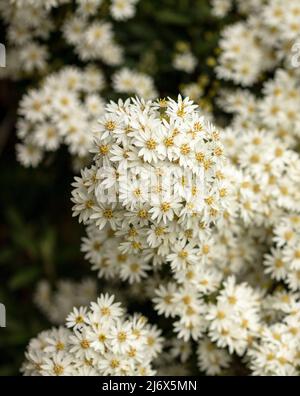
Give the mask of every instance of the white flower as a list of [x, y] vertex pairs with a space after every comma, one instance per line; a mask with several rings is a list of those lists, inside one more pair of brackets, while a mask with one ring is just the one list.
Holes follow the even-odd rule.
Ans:
[[135, 13], [135, 4], [139, 1], [137, 0], [112, 0], [112, 2], [110, 8], [111, 13], [113, 18], [117, 20], [125, 20], [133, 17]]
[[192, 73], [197, 65], [197, 61], [195, 57], [192, 53], [188, 52], [183, 52], [185, 53], [180, 53], [176, 54], [173, 62], [174, 68], [180, 70], [184, 71], [188, 73]]
[[49, 357], [44, 357], [42, 366], [41, 367], [41, 371], [42, 375], [47, 376], [69, 376], [72, 374], [71, 357], [67, 355], [60, 351], [59, 352], [48, 358]]
[[86, 307], [81, 307], [78, 309], [75, 307], [74, 306], [73, 312], [68, 315], [66, 319], [66, 324], [68, 328], [74, 328], [74, 330], [79, 329], [83, 326], [86, 320], [86, 311], [87, 311]]
[[21, 48], [20, 53], [20, 61], [22, 62], [24, 70], [27, 72], [38, 71], [42, 70], [46, 68], [46, 61], [48, 56], [46, 48], [37, 44], [33, 42], [32, 43], [28, 43]]
[[153, 79], [149, 76], [143, 73], [138, 72], [133, 70], [129, 70], [128, 68], [122, 68], [113, 75], [113, 87], [116, 92], [131, 94], [136, 94], [141, 97], [145, 99], [151, 99], [156, 97], [157, 95], [154, 85]]
[[35, 167], [36, 166], [41, 162], [42, 158], [42, 151], [38, 147], [34, 145], [29, 143], [30, 144], [18, 144], [16, 145], [17, 157], [18, 161], [23, 165], [27, 167], [31, 166]]
[[139, 261], [134, 257], [129, 256], [128, 260], [127, 260], [122, 264], [120, 272], [120, 277], [123, 281], [128, 280], [130, 284], [131, 284], [135, 282], [140, 282], [142, 279], [147, 277], [147, 270], [150, 270], [151, 267], [146, 263], [141, 260]]
[[120, 308], [120, 303], [114, 303], [114, 296], [110, 296], [106, 294], [98, 298], [96, 303], [94, 302], [91, 303], [91, 309], [98, 319], [98, 320], [101, 324], [102, 319], [106, 321], [112, 320], [117, 318], [121, 316], [123, 314], [123, 310], [124, 309]]
[[113, 330], [109, 336], [110, 338], [110, 343], [113, 353], [118, 354], [123, 354], [129, 351], [130, 347], [134, 347], [134, 336], [132, 332], [131, 324], [130, 322], [126, 322], [124, 323], [117, 323], [115, 328]]
[[176, 284], [174, 283], [170, 283], [165, 286], [161, 285], [160, 286], [159, 288], [155, 290], [155, 293], [157, 297], [153, 298], [153, 301], [155, 305], [155, 308], [160, 315], [163, 314], [168, 318], [169, 316], [174, 317], [176, 314], [176, 307], [174, 303], [174, 297], [176, 290]]
[[200, 370], [204, 372], [208, 375], [217, 375], [221, 374], [224, 368], [228, 368], [231, 362], [231, 358], [229, 354], [224, 350], [217, 348], [216, 345], [211, 342], [208, 338], [204, 338], [204, 339], [200, 341], [198, 347], [197, 351], [198, 359], [198, 365]]

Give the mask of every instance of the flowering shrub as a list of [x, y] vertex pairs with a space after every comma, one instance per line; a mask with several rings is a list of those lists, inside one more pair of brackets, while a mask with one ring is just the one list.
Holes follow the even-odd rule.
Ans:
[[[267, 234], [274, 228], [275, 236], [285, 214], [297, 211], [300, 159], [297, 153], [284, 147], [278, 139], [261, 131], [238, 133], [229, 128], [220, 133], [202, 116], [191, 101], [179, 97], [177, 102], [170, 100], [154, 102], [131, 101], [112, 103], [106, 106], [106, 113], [100, 118], [98, 130], [95, 135], [94, 165], [82, 171], [81, 178], [77, 177], [73, 189], [74, 214], [87, 225], [87, 238], [83, 239], [82, 249], [100, 277], [108, 279], [118, 276], [132, 285], [153, 273], [161, 277], [164, 264], [170, 262], [169, 276], [164, 273], [161, 283], [154, 292], [152, 299], [158, 313], [175, 319], [174, 330], [179, 339], [199, 341], [199, 367], [208, 373], [220, 374], [230, 363], [230, 356], [217, 349], [215, 354], [220, 355], [219, 364], [204, 365], [207, 359], [202, 356], [205, 350], [202, 338], [205, 333], [216, 345], [240, 356], [246, 355], [249, 367], [257, 374], [288, 374], [298, 366], [289, 359], [281, 361], [284, 345], [276, 351], [275, 364], [261, 364], [256, 351], [264, 341], [262, 334], [268, 333], [281, 324], [266, 319], [267, 312], [278, 311], [276, 294], [263, 305], [263, 298], [273, 285], [264, 272], [276, 280], [286, 279], [288, 285], [294, 292], [300, 287], [297, 281], [297, 242], [291, 244], [293, 250], [288, 249], [289, 240], [281, 241], [281, 248], [267, 250], [272, 242]], [[287, 260], [282, 250], [284, 246], [290, 252]], [[287, 231], [287, 236], [293, 238], [295, 231]], [[293, 221], [298, 224], [299, 216], [293, 215]], [[289, 307], [283, 321], [289, 320]], [[228, 152], [227, 163], [223, 153]], [[262, 263], [261, 267], [254, 263]]]
[[[94, 278], [80, 281], [77, 271], [72, 281], [73, 267], [62, 268], [57, 277], [53, 270], [52, 239], [35, 249], [31, 247], [26, 254], [32, 260], [41, 254], [47, 280], [39, 283], [34, 296], [35, 302], [51, 323], [65, 326], [41, 332], [29, 342], [22, 371], [26, 375], [179, 375], [185, 374], [298, 376], [300, 351], [300, 234], [300, 160], [299, 151], [300, 123], [298, 108], [300, 103], [299, 70], [300, 7], [297, 0], [290, 0], [284, 4], [278, 0], [211, 0], [209, 15], [207, 2], [190, 2], [179, 2], [175, 11], [171, 0], [162, 1], [157, 11], [153, 1], [119, 0], [51, 0], [47, 1], [11, 0], [0, 12], [7, 27], [8, 67], [1, 74], [24, 84], [18, 111], [16, 152], [22, 165], [40, 170], [49, 155], [65, 144], [73, 161], [74, 178], [71, 195], [73, 216], [84, 225], [85, 235], [81, 241], [81, 251], [95, 273]], [[152, 327], [141, 314], [127, 315], [110, 295], [114, 295], [132, 312], [142, 312], [157, 324]], [[61, 233], [67, 234], [77, 226], [74, 222]], [[63, 197], [68, 195], [69, 179], [63, 190]], [[11, 285], [24, 282], [17, 275]], [[66, 252], [59, 265], [69, 260]], [[36, 282], [41, 272], [33, 273], [33, 277]], [[99, 288], [103, 294], [95, 302]], [[61, 275], [71, 280], [59, 281]], [[14, 240], [27, 246], [19, 237]]]

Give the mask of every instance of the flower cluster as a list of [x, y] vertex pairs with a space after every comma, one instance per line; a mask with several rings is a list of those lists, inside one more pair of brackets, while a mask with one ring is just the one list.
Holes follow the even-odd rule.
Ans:
[[[225, 161], [218, 131], [200, 113], [192, 102], [179, 96], [177, 102], [170, 99], [157, 102], [145, 102], [134, 99], [107, 105], [105, 115], [100, 119], [93, 151], [95, 155], [95, 163], [89, 168], [83, 170], [80, 177], [75, 178], [73, 194], [73, 211], [85, 224], [93, 224], [101, 230], [107, 225], [115, 233], [112, 237], [113, 244], [119, 245], [119, 252], [127, 258], [123, 260], [130, 267], [133, 262], [137, 272], [147, 270], [150, 261], [157, 266], [169, 261], [174, 273], [183, 275], [200, 260], [205, 260], [206, 245], [212, 243], [209, 239], [210, 225], [218, 220], [222, 223], [222, 213], [226, 211], [230, 216], [231, 188], [230, 179], [226, 178]], [[91, 231], [89, 241], [84, 248], [94, 264], [99, 262], [98, 252], [93, 253], [93, 231]], [[104, 243], [108, 250], [112, 250], [108, 241]], [[141, 265], [136, 266], [136, 255]], [[100, 241], [100, 255], [106, 250], [102, 250]]]
[[230, 128], [223, 132], [223, 143], [227, 154], [233, 162], [237, 164], [240, 179], [238, 200], [239, 204], [240, 214], [245, 224], [249, 224], [267, 227], [275, 224], [282, 215], [288, 211], [299, 211], [299, 195], [300, 175], [299, 171], [300, 167], [300, 159], [299, 154], [285, 146], [282, 141], [263, 130], [239, 131]]
[[[197, 360], [199, 370], [210, 376], [235, 372], [238, 361], [238, 372], [256, 375], [299, 375], [300, 343], [300, 232], [300, 157], [299, 153], [300, 121], [298, 113], [300, 102], [299, 69], [293, 67], [293, 45], [300, 36], [300, 7], [297, 0], [291, 0], [285, 4], [278, 0], [237, 0], [213, 0], [213, 13], [222, 18], [235, 7], [243, 19], [225, 28], [219, 42], [221, 51], [216, 70], [219, 77], [243, 87], [218, 90], [217, 105], [226, 113], [234, 114], [230, 122], [210, 117], [189, 98], [153, 100], [158, 95], [151, 77], [123, 66], [112, 75], [113, 89], [119, 93], [135, 94], [139, 97], [105, 104], [97, 92], [102, 89], [103, 77], [91, 66], [81, 73], [70, 67], [46, 80], [41, 91], [34, 91], [24, 97], [20, 110], [22, 117], [17, 129], [26, 146], [18, 146], [19, 159], [26, 164], [38, 164], [43, 149], [53, 150], [64, 141], [73, 154], [82, 157], [93, 154], [93, 162], [75, 178], [72, 191], [73, 213], [86, 227], [86, 236], [82, 240], [81, 250], [104, 283], [127, 282], [127, 298], [152, 304], [165, 328], [168, 339], [158, 365], [159, 374], [190, 374], [192, 362]], [[62, 306], [77, 307], [67, 319], [68, 330], [63, 328], [44, 333], [30, 344], [24, 369], [25, 374], [154, 374], [150, 362], [162, 348], [159, 330], [140, 323], [140, 316], [124, 317], [109, 298], [103, 296], [86, 311], [73, 296]], [[83, 37], [72, 43], [82, 60], [96, 59], [98, 48], [110, 30], [107, 24], [97, 26], [92, 23], [80, 30], [80, 17], [76, 16], [63, 27], [66, 38], [73, 30], [88, 36], [92, 46], [80, 47]], [[178, 47], [171, 67], [191, 75], [198, 62], [189, 46]], [[183, 85], [181, 91], [198, 102], [206, 89], [206, 83], [200, 80]], [[48, 298], [48, 315], [61, 324], [62, 313], [56, 317], [51, 313], [61, 298], [55, 297], [52, 304], [48, 297], [49, 289], [45, 284], [38, 292]], [[45, 123], [58, 133], [54, 145], [45, 137]], [[107, 322], [98, 313], [108, 303], [112, 318]], [[58, 336], [64, 338], [62, 351], [52, 348]], [[112, 1], [113, 6], [135, 3]], [[27, 153], [29, 147], [35, 149], [31, 157]], [[84, 82], [88, 74], [90, 83]]]
[[[2, 2], [0, 8], [0, 15], [8, 27], [7, 32], [8, 45], [7, 62], [7, 68], [1, 70], [3, 75], [8, 75], [14, 79], [27, 75], [32, 75], [37, 72], [45, 72], [47, 68], [47, 62], [54, 61], [54, 55], [57, 51], [55, 40], [55, 51], [53, 51], [51, 37], [53, 32], [61, 34], [60, 47], [73, 47], [75, 53], [82, 62], [99, 60], [110, 66], [119, 65], [123, 59], [123, 50], [115, 40], [113, 24], [107, 20], [110, 15], [116, 22], [126, 20], [134, 16], [137, 0], [111, 0], [109, 6], [104, 0], [78, 0], [74, 2], [70, 0], [49, 0], [45, 1], [21, 0], [11, 0], [7, 2]], [[52, 12], [54, 8], [61, 14], [61, 18], [55, 18]]]
[[242, 15], [246, 14], [250, 12], [257, 12], [261, 6], [262, 4], [261, 0], [235, 0], [237, 1], [231, 0], [211, 0], [212, 9], [212, 13], [215, 15], [219, 17], [223, 17], [227, 15], [231, 11], [232, 11], [233, 6], [236, 6], [237, 8], [238, 13], [242, 14]]
[[280, 68], [276, 70], [273, 80], [266, 81], [263, 85], [263, 96], [258, 98], [247, 90], [224, 91], [219, 99], [219, 104], [225, 111], [234, 115], [232, 123], [232, 127], [236, 130], [247, 129], [264, 129], [268, 135], [272, 135], [281, 141], [286, 147], [295, 148], [300, 137], [298, 108], [300, 101], [300, 97], [299, 80], [297, 70], [289, 71]]
[[67, 145], [70, 152], [75, 157], [83, 158], [88, 156], [93, 142], [93, 126], [99, 116], [104, 110], [104, 101], [99, 94], [104, 85], [104, 78], [102, 72], [97, 68], [91, 65], [82, 70], [75, 67], [66, 67], [56, 73], [51, 74], [44, 80], [39, 88], [31, 90], [22, 98], [19, 109], [19, 119], [17, 129], [17, 133], [22, 142], [16, 146], [18, 159], [24, 166], [37, 166], [41, 161], [45, 152], [53, 152], [63, 143]]
[[[96, 122], [105, 109], [105, 101], [99, 93], [104, 89], [106, 84], [104, 74], [101, 69], [90, 63], [84, 70], [74, 66], [67, 66], [58, 72], [48, 75], [41, 83], [39, 88], [29, 90], [23, 97], [19, 106], [19, 118], [17, 128], [17, 136], [23, 141], [16, 146], [18, 160], [25, 166], [37, 166], [42, 160], [45, 152], [52, 152], [58, 149], [62, 144], [66, 143], [75, 163], [78, 158], [81, 169], [83, 162], [88, 161], [90, 157], [89, 151], [92, 147], [94, 136], [93, 132]], [[143, 73], [122, 69], [113, 75], [113, 87], [116, 92], [135, 92], [139, 97], [150, 98], [157, 95], [152, 79]]]
[[248, 363], [253, 375], [268, 376], [299, 376], [299, 363], [300, 349], [299, 326], [300, 322], [299, 309], [299, 294], [294, 294], [283, 291], [278, 291], [273, 294], [268, 296], [263, 305], [266, 322], [261, 326], [259, 338], [253, 341], [248, 351]]
[[[231, 355], [244, 356], [246, 365], [256, 374], [288, 372], [288, 368], [280, 364], [281, 354], [273, 359], [280, 369], [257, 365], [263, 352], [264, 334], [283, 324], [283, 318], [277, 314], [271, 322], [268, 317], [279, 310], [270, 295], [264, 304], [265, 295], [273, 286], [269, 275], [277, 281], [284, 280], [293, 292], [299, 289], [297, 264], [299, 243], [296, 230], [298, 216], [291, 213], [298, 212], [300, 156], [277, 137], [262, 130], [227, 128], [219, 133], [198, 111], [188, 99], [182, 100], [179, 96], [178, 101], [145, 102], [134, 100], [107, 105], [105, 114], [100, 120], [94, 148], [95, 163], [76, 178], [73, 192], [74, 212], [87, 226], [87, 237], [83, 239], [82, 250], [100, 277], [107, 279], [119, 278], [130, 283], [140, 282], [150, 275], [159, 278], [151, 299], [158, 314], [174, 319], [174, 331], [186, 351], [193, 339], [198, 342], [198, 367], [208, 374], [219, 374], [230, 367]], [[170, 182], [167, 170], [173, 170], [177, 177]], [[162, 270], [169, 261], [171, 269], [168, 275]], [[273, 248], [270, 232], [273, 228], [274, 242], [279, 247]], [[250, 107], [252, 95], [244, 97]], [[190, 184], [187, 175], [195, 175]], [[210, 167], [204, 166], [207, 158], [210, 162]], [[223, 158], [223, 151], [227, 153], [228, 161]], [[206, 358], [209, 347], [213, 352]], [[176, 195], [169, 198], [170, 191]], [[291, 214], [287, 221], [286, 212]]]
[[[246, 21], [236, 23], [226, 28], [220, 41], [221, 53], [217, 70], [219, 77], [234, 81], [236, 83], [246, 86], [250, 86], [255, 83], [259, 82], [264, 72], [273, 70], [276, 67], [283, 63], [286, 68], [290, 69], [294, 68], [293, 56], [298, 60], [297, 50], [294, 46], [299, 38], [300, 34], [300, 27], [299, 18], [300, 8], [298, 0], [290, 0], [285, 3], [279, 0], [269, 0], [265, 2], [255, 1], [247, 1], [239, 2], [240, 6], [244, 5], [240, 12], [245, 13], [247, 17]], [[219, 8], [219, 15], [221, 9], [225, 10], [229, 10], [228, 1], [220, 1], [215, 3], [220, 5], [215, 9]]]
[[118, 302], [114, 302], [114, 296], [102, 295], [95, 302], [91, 302], [90, 307], [75, 308], [66, 318], [66, 326], [44, 331], [30, 341], [26, 354], [26, 360], [21, 368], [24, 375], [53, 376], [63, 376], [136, 375], [155, 375], [152, 365], [152, 360], [160, 353], [163, 340], [157, 327], [149, 324], [146, 318], [139, 314], [128, 316]]

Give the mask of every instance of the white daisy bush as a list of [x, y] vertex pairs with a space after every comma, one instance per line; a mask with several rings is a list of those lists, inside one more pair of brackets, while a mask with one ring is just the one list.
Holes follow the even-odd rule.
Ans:
[[[86, 236], [82, 238], [81, 251], [103, 283], [119, 289], [120, 299], [129, 306], [135, 302], [149, 310], [151, 306], [165, 337], [163, 347], [160, 330], [146, 323], [140, 315], [126, 316], [107, 294], [88, 307], [81, 307], [96, 297], [79, 292], [88, 298], [80, 302], [76, 293], [66, 297], [68, 287], [62, 284], [54, 297], [49, 297], [49, 285], [41, 284], [36, 296], [42, 309], [53, 323], [61, 324], [67, 311], [74, 309], [67, 318], [67, 326], [42, 333], [29, 344], [23, 372], [30, 375], [151, 375], [155, 373], [176, 375], [202, 373], [210, 375], [244, 374], [270, 376], [300, 376], [300, 159], [299, 152], [300, 122], [299, 113], [300, 97], [299, 76], [300, 6], [298, 0], [236, 0], [211, 0], [212, 13], [220, 19], [236, 9], [235, 22], [223, 29], [219, 43], [220, 54], [215, 69], [218, 79], [215, 118], [191, 100], [199, 101], [207, 88], [207, 81], [188, 81], [200, 63], [189, 45], [178, 46], [169, 68], [184, 72], [183, 97], [156, 99], [159, 90], [148, 75], [121, 65], [111, 76], [113, 91], [133, 95], [130, 99], [112, 101], [99, 94], [105, 80], [93, 63], [81, 70], [69, 67], [47, 77], [40, 88], [25, 95], [21, 103], [18, 133], [23, 143], [17, 147], [19, 160], [25, 165], [38, 165], [45, 151], [53, 151], [64, 142], [74, 157], [91, 161], [75, 178], [72, 191], [73, 213], [85, 226]], [[64, 35], [83, 62], [106, 56], [101, 43], [112, 32], [107, 25], [89, 21], [89, 29], [83, 19], [91, 17], [101, 1], [78, 2], [77, 8], [86, 10], [86, 18], [76, 13], [64, 25]], [[116, 22], [133, 16], [136, 1], [111, 1], [110, 12]], [[40, 7], [43, 13], [60, 5], [60, 1], [49, 1], [48, 7]], [[15, 8], [26, 2], [21, 0], [9, 3]], [[39, 47], [41, 65], [46, 53]], [[108, 46], [112, 58], [119, 51]], [[60, 304], [55, 317], [55, 307]]]
[[89, 306], [76, 308], [66, 317], [66, 326], [51, 329], [40, 333], [37, 338], [31, 340], [26, 353], [26, 359], [22, 367], [22, 372], [28, 376], [77, 376], [126, 375], [154, 375], [155, 371], [152, 366], [152, 362], [160, 353], [162, 346], [162, 339], [160, 330], [154, 325], [149, 324], [147, 319], [139, 314], [127, 315], [119, 303], [114, 301], [114, 295], [102, 294], [95, 302], [91, 302]]
[[[255, 374], [288, 375], [297, 369], [294, 344], [277, 344], [274, 364], [268, 360], [268, 346], [264, 349], [264, 333], [275, 334], [272, 329], [283, 326], [289, 318], [297, 301], [296, 295], [281, 307], [271, 278], [284, 281], [294, 294], [299, 288], [297, 266], [299, 259], [296, 228], [299, 220], [298, 211], [300, 176], [300, 159], [298, 154], [272, 135], [262, 130], [238, 132], [231, 128], [219, 132], [201, 113], [198, 107], [189, 100], [179, 96], [177, 102], [171, 99], [147, 102], [134, 99], [108, 104], [95, 133], [94, 163], [75, 178], [72, 196], [74, 214], [87, 225], [87, 236], [83, 239], [82, 250], [100, 277], [107, 279], [119, 278], [130, 283], [141, 282], [148, 276], [162, 277], [151, 298], [157, 313], [174, 320], [173, 327], [178, 339], [185, 343], [198, 342], [198, 367], [208, 374], [220, 374], [231, 366], [233, 355], [243, 357], [247, 366]], [[278, 226], [280, 231], [288, 240], [278, 240]], [[292, 356], [285, 361], [285, 347]], [[291, 213], [290, 221], [283, 221], [287, 213]], [[264, 363], [261, 356], [265, 351], [266, 357]], [[298, 332], [293, 335], [297, 344]], [[289, 333], [289, 327], [285, 324], [285, 331]]]

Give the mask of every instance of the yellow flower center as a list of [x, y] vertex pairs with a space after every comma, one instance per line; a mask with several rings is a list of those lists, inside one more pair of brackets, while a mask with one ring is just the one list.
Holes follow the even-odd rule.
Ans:
[[147, 149], [151, 150], [155, 150], [157, 146], [157, 142], [153, 139], [152, 138], [146, 141], [146, 145]]
[[191, 150], [189, 145], [187, 144], [182, 144], [180, 147], [180, 153], [183, 155], [187, 155], [189, 154]]
[[107, 121], [105, 124], [105, 128], [110, 131], [113, 131], [116, 127], [116, 123], [113, 121]]
[[59, 376], [63, 374], [64, 370], [63, 366], [59, 365], [60, 364], [55, 364], [53, 368], [53, 373], [54, 371], [55, 375]]
[[80, 344], [83, 349], [88, 349], [90, 346], [90, 344], [88, 340], [84, 339], [85, 340], [82, 340]]
[[168, 212], [169, 211], [171, 206], [170, 203], [166, 202], [164, 202], [160, 205], [160, 209], [164, 212]]
[[119, 332], [117, 337], [119, 342], [123, 343], [124, 342], [127, 340], [127, 335], [124, 331], [120, 331], [122, 332]]
[[107, 219], [112, 219], [113, 217], [113, 211], [111, 209], [107, 209], [103, 211], [103, 216]]

